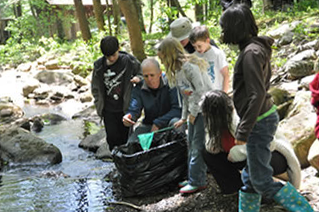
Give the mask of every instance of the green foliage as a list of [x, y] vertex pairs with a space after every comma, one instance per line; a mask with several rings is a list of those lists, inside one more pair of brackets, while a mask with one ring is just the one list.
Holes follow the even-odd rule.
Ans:
[[[79, 74], [85, 78], [93, 69], [93, 63], [98, 57], [102, 56], [99, 46], [101, 38], [107, 34], [107, 31], [101, 32], [94, 30], [93, 37], [90, 41], [85, 42], [80, 38], [73, 41], [68, 41], [60, 38], [56, 35], [49, 35], [49, 25], [56, 23], [56, 18], [62, 19], [66, 27], [70, 27], [72, 23], [76, 21], [76, 17], [64, 15], [66, 11], [74, 10], [74, 7], [68, 7], [54, 14], [43, 0], [35, 0], [33, 1], [23, 1], [23, 16], [16, 19], [10, 23], [7, 29], [11, 32], [12, 36], [5, 45], [0, 45], [0, 65], [8, 64], [14, 66], [24, 62], [33, 61], [42, 56], [47, 55], [52, 55], [59, 60], [60, 64], [75, 67], [80, 70]], [[252, 10], [258, 24], [260, 35], [266, 35], [271, 30], [287, 21], [298, 20], [302, 21], [309, 17], [313, 17], [318, 16], [318, 1], [314, 0], [306, 0], [295, 3], [293, 7], [287, 8], [287, 11], [282, 12], [274, 11], [263, 11], [263, 2], [260, 0], [255, 0]], [[154, 18], [154, 28], [157, 27], [153, 34], [143, 34], [143, 40], [145, 44], [145, 51], [148, 56], [156, 56], [156, 51], [154, 47], [160, 40], [166, 37], [169, 31], [169, 18], [175, 19], [178, 12], [176, 8], [168, 8], [165, 0], [155, 0], [156, 6], [155, 10], [157, 14]], [[207, 25], [209, 29], [211, 37], [216, 41], [219, 47], [225, 51], [230, 68], [232, 70], [238, 55], [238, 51], [237, 47], [220, 44], [220, 40], [221, 29], [219, 25], [219, 19], [222, 12], [219, 3], [215, 2], [210, 8], [208, 17], [203, 24]], [[310, 28], [302, 22], [294, 29], [295, 38], [303, 39], [307, 38], [311, 39], [318, 38], [318, 32], [311, 32], [306, 29]], [[186, 12], [193, 12], [195, 3], [202, 4], [208, 3], [208, 0], [180, 1], [181, 5]], [[279, 55], [274, 59], [273, 66], [280, 67], [285, 63], [287, 59]], [[5, 6], [5, 13], [7, 17], [11, 17], [8, 8], [11, 8], [10, 1], [1, 1], [0, 6]], [[118, 37], [120, 41], [128, 41], [128, 35], [125, 26]], [[28, 2], [31, 2], [33, 7], [40, 10], [37, 16], [33, 16], [31, 8]], [[94, 18], [89, 19], [91, 29], [96, 29], [96, 24]], [[278, 50], [274, 49], [274, 57]], [[144, 14], [151, 14], [147, 10]], [[116, 27], [112, 25], [113, 30]]]
[[166, 33], [158, 32], [156, 33], [150, 34], [146, 34], [144, 33], [143, 35], [144, 47], [146, 55], [151, 56], [156, 56], [157, 52], [155, 46], [155, 45], [159, 43], [161, 39], [166, 37], [167, 35]]
[[318, 0], [307, 0], [303, 1], [300, 1], [295, 3], [294, 6], [294, 10], [299, 11], [310, 11], [314, 9], [315, 8], [319, 9], [319, 4]]
[[84, 137], [86, 137], [86, 136], [95, 134], [102, 128], [100, 127], [96, 124], [93, 122], [92, 122], [85, 120], [84, 123]]
[[16, 66], [22, 63], [23, 63], [37, 59], [41, 54], [43, 51], [43, 49], [37, 45], [28, 41], [23, 39], [21, 43], [17, 43], [13, 38], [11, 38], [7, 41], [6, 45], [1, 45], [0, 48], [0, 65], [4, 65], [7, 64], [12, 66]]

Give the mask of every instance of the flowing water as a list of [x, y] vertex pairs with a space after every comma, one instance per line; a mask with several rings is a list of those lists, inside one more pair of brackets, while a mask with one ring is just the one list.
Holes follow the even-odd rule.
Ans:
[[[113, 163], [105, 162], [94, 158], [94, 154], [78, 147], [83, 134], [83, 120], [67, 120], [57, 125], [44, 127], [42, 132], [36, 134], [49, 143], [53, 144], [59, 148], [63, 156], [63, 160], [60, 164], [45, 166], [11, 164], [5, 167], [0, 174], [0, 212], [25, 212], [29, 211], [36, 212], [40, 211], [47, 212], [90, 211], [95, 212], [105, 211], [108, 207], [108, 202], [113, 200], [111, 184], [104, 179], [105, 175], [111, 171], [114, 167]], [[44, 173], [51, 171], [57, 173], [62, 172], [70, 177], [49, 177]]]

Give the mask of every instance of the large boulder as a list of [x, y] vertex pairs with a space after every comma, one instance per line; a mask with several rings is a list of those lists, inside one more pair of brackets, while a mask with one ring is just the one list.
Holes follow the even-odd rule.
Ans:
[[300, 91], [296, 93], [295, 98], [288, 111], [286, 118], [282, 120], [279, 124], [278, 128], [286, 137], [290, 141], [299, 160], [302, 168], [309, 167], [309, 162], [307, 158], [309, 150], [311, 146], [315, 139], [314, 128], [316, 121], [316, 114], [313, 109], [312, 105], [310, 103], [310, 97], [311, 93], [308, 91]]
[[80, 142], [79, 147], [90, 150], [91, 151], [96, 152], [101, 145], [105, 143], [106, 143], [106, 134], [104, 129], [100, 129], [98, 133], [90, 135], [89, 135]]
[[317, 138], [312, 145], [309, 151], [308, 158], [307, 158], [311, 166], [312, 166], [319, 171], [319, 141]]
[[269, 92], [271, 95], [275, 105], [277, 105], [277, 111], [280, 117], [280, 120], [284, 118], [290, 105], [292, 101], [289, 99], [291, 99], [290, 95], [288, 91], [280, 88], [274, 87], [272, 87], [269, 91]]
[[28, 97], [28, 95], [34, 92], [34, 90], [40, 87], [40, 82], [38, 80], [31, 78], [33, 79], [28, 79], [24, 86], [23, 87], [23, 95], [24, 97]]
[[106, 142], [102, 144], [98, 149], [95, 154], [96, 158], [101, 159], [112, 159], [112, 154], [109, 148], [109, 146], [107, 142]]
[[277, 29], [272, 30], [267, 33], [267, 35], [275, 39], [279, 39], [280, 38], [285, 34], [292, 31], [296, 28], [297, 25], [301, 23], [300, 21], [296, 21], [289, 23], [285, 24], [281, 24]]
[[4, 101], [0, 100], [0, 123], [10, 123], [16, 120], [22, 118], [24, 114], [23, 110], [18, 106], [14, 104], [13, 103], [8, 101]]
[[314, 66], [314, 62], [317, 58], [315, 51], [312, 49], [308, 50], [306, 50], [299, 53], [295, 55], [290, 59], [287, 62], [284, 67], [286, 72], [290, 74], [288, 75], [293, 79], [297, 78], [301, 78], [313, 74]]
[[32, 134], [28, 131], [24, 129], [20, 128], [11, 128], [1, 133], [0, 142], [0, 158], [5, 161], [10, 162], [16, 163], [31, 164], [38, 164], [42, 165], [55, 164], [62, 162], [62, 155], [60, 151], [57, 147], [52, 144], [47, 143], [42, 139]]
[[97, 123], [99, 123], [101, 119], [97, 114], [96, 110], [95, 105], [92, 105], [83, 110], [77, 113], [72, 116], [72, 119], [81, 119], [79, 118], [83, 119]]
[[37, 79], [41, 82], [47, 84], [52, 84], [63, 85], [68, 84], [73, 82], [73, 74], [68, 70], [51, 70], [49, 71], [45, 70], [40, 72], [34, 77]]
[[31, 70], [32, 64], [31, 62], [27, 62], [29, 63], [24, 63], [19, 65], [17, 68], [18, 71], [23, 72], [29, 72]]
[[54, 60], [50, 60], [45, 63], [45, 66], [47, 70], [52, 70], [60, 68], [59, 67], [59, 61], [55, 59]]
[[59, 114], [51, 113], [47, 113], [40, 115], [40, 117], [44, 122], [47, 125], [55, 125], [61, 123], [63, 121], [67, 120], [67, 118]]

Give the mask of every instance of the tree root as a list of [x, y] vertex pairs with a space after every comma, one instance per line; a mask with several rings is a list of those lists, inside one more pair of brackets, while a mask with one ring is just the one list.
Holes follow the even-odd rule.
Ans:
[[113, 201], [111, 202], [112, 201], [108, 202], [109, 204], [122, 205], [128, 206], [135, 209], [139, 211], [143, 211], [143, 208], [133, 204], [127, 202], [119, 201]]

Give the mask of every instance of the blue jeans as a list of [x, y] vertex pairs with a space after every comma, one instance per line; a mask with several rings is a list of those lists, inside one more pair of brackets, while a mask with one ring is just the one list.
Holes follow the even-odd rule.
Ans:
[[202, 114], [198, 114], [195, 120], [195, 121], [194, 125], [190, 123], [188, 123], [188, 140], [189, 144], [188, 163], [188, 181], [190, 185], [195, 186], [205, 186], [206, 184], [206, 171], [207, 169], [202, 153], [205, 148], [205, 131], [203, 118]]
[[[137, 127], [133, 133], [129, 136], [128, 141], [128, 142], [132, 142], [138, 140], [138, 135], [140, 134], [147, 133], [151, 132], [152, 126], [152, 125], [141, 124], [141, 125]], [[168, 126], [172, 126], [181, 118], [172, 118], [169, 123]], [[175, 130], [182, 132], [185, 132], [185, 126], [182, 126], [179, 128]]]
[[272, 199], [277, 192], [281, 189], [283, 185], [278, 182], [274, 182], [273, 177], [272, 179], [273, 170], [270, 164], [272, 154], [269, 148], [270, 146], [270, 142], [272, 141], [278, 125], [279, 119], [277, 112], [275, 112], [270, 115], [257, 122], [251, 132], [248, 138], [246, 147], [247, 149], [247, 164], [242, 173], [242, 180], [244, 185], [242, 188], [242, 190], [249, 193], [256, 192], [267, 198]]

